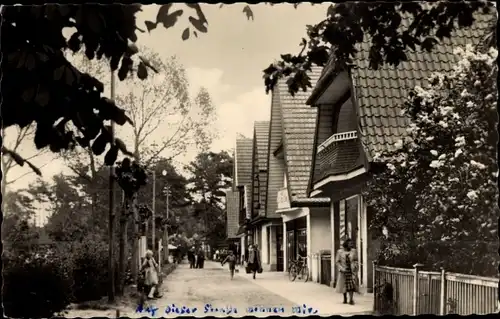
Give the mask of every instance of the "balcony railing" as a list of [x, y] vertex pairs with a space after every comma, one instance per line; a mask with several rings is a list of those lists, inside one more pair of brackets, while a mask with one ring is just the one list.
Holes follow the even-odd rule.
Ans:
[[350, 140], [357, 139], [357, 131], [348, 131], [350, 132], [346, 132], [334, 134], [318, 146], [317, 151], [318, 154], [332, 144], [336, 142]]

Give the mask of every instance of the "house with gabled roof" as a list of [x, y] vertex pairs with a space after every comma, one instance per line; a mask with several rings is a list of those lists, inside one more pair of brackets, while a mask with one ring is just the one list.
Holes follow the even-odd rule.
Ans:
[[254, 241], [247, 226], [251, 216], [252, 190], [251, 192], [252, 182], [252, 158], [253, 140], [249, 138], [241, 137], [236, 139], [234, 162], [233, 189], [232, 191], [236, 193], [238, 198], [238, 230], [235, 234], [239, 239], [237, 255], [243, 259], [245, 254], [245, 248], [249, 245], [247, 244]]
[[[277, 255], [276, 261], [278, 270], [286, 270], [291, 260], [296, 260], [299, 256], [310, 257], [311, 253], [330, 248], [330, 217], [329, 212], [330, 198], [308, 198], [307, 189], [312, 162], [313, 145], [316, 121], [317, 111], [307, 106], [306, 102], [308, 94], [304, 92], [298, 92], [293, 98], [288, 91], [285, 81], [279, 81], [272, 92], [271, 119], [269, 130], [268, 159], [268, 179], [266, 201], [267, 218], [281, 217], [282, 225], [270, 227], [271, 239], [276, 235]], [[321, 69], [316, 67], [310, 74], [313, 84], [319, 76]], [[311, 258], [308, 258], [309, 269], [311, 269]]]
[[[334, 253], [331, 260], [335, 260], [335, 253], [346, 238], [352, 239], [356, 244], [360, 263], [359, 276], [361, 286], [368, 290], [372, 289], [372, 262], [375, 258], [378, 236], [370, 231], [369, 227], [373, 209], [364, 202], [361, 191], [371, 174], [375, 174], [386, 166], [375, 161], [376, 156], [385, 151], [394, 150], [398, 142], [405, 136], [409, 121], [401, 112], [409, 91], [417, 85], [425, 87], [427, 79], [434, 71], [447, 74], [458, 61], [453, 52], [457, 46], [474, 45], [481, 43], [491, 17], [480, 16], [473, 27], [456, 31], [451, 38], [440, 41], [431, 53], [418, 48], [416, 52], [409, 49], [406, 53], [408, 61], [400, 63], [397, 67], [386, 64], [375, 70], [369, 68], [370, 40], [366, 34], [364, 41], [357, 47], [358, 51], [351, 65], [336, 65], [332, 58], [323, 71], [307, 101], [318, 113], [313, 148], [313, 167], [309, 181], [308, 194], [311, 198], [322, 197], [329, 197], [331, 201], [332, 237], [331, 249]], [[335, 281], [336, 271], [334, 262], [331, 263], [332, 286]]]
[[275, 261], [276, 257], [276, 246], [274, 236], [271, 236], [272, 226], [281, 225], [281, 218], [276, 216], [273, 218], [268, 217], [266, 208], [267, 184], [267, 163], [269, 135], [269, 121], [255, 121], [254, 126], [252, 164], [252, 208], [250, 221], [248, 226], [252, 235], [253, 240], [252, 244], [257, 244], [261, 252], [261, 260], [263, 265], [263, 269], [267, 271], [273, 271], [277, 270]]

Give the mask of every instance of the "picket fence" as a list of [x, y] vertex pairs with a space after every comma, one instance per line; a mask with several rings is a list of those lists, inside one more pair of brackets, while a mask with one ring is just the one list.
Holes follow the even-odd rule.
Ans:
[[456, 314], [460, 315], [481, 314], [489, 314], [498, 312], [498, 299], [499, 279], [454, 273], [448, 273], [443, 269], [439, 272], [421, 270], [422, 265], [418, 264], [411, 269], [388, 267], [374, 264], [373, 280], [374, 284], [374, 312], [378, 314], [407, 315], [433, 314], [437, 315]]

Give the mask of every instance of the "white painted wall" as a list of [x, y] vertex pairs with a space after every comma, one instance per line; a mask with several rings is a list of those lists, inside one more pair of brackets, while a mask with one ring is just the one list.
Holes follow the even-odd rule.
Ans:
[[269, 230], [268, 225], [268, 224], [261, 226], [261, 237], [262, 247], [260, 247], [261, 251], [261, 253], [262, 263], [267, 264], [269, 264], [269, 258], [267, 234]]
[[329, 208], [319, 210], [318, 212], [316, 209], [312, 209], [312, 213], [310, 215], [310, 223], [311, 231], [309, 232], [311, 237], [311, 243], [310, 245], [312, 253], [317, 253], [321, 250], [332, 250], [331, 233], [331, 228], [330, 221], [331, 217]]
[[312, 230], [311, 223], [311, 216], [309, 213], [306, 217], [306, 223], [307, 235], [306, 239], [307, 251], [307, 264], [309, 271], [310, 273], [312, 269], [312, 252], [311, 230]]

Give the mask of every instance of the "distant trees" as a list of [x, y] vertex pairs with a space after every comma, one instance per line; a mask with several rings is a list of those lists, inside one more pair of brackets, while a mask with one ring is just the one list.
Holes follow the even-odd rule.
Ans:
[[187, 169], [191, 175], [190, 182], [190, 190], [193, 194], [195, 202], [193, 215], [202, 221], [204, 228], [203, 236], [208, 240], [210, 245], [214, 245], [219, 240], [225, 239], [225, 227], [224, 202], [225, 190], [229, 188], [231, 183], [233, 159], [227, 152], [223, 151], [218, 153], [210, 152], [206, 152], [198, 154], [195, 160], [188, 165]]

